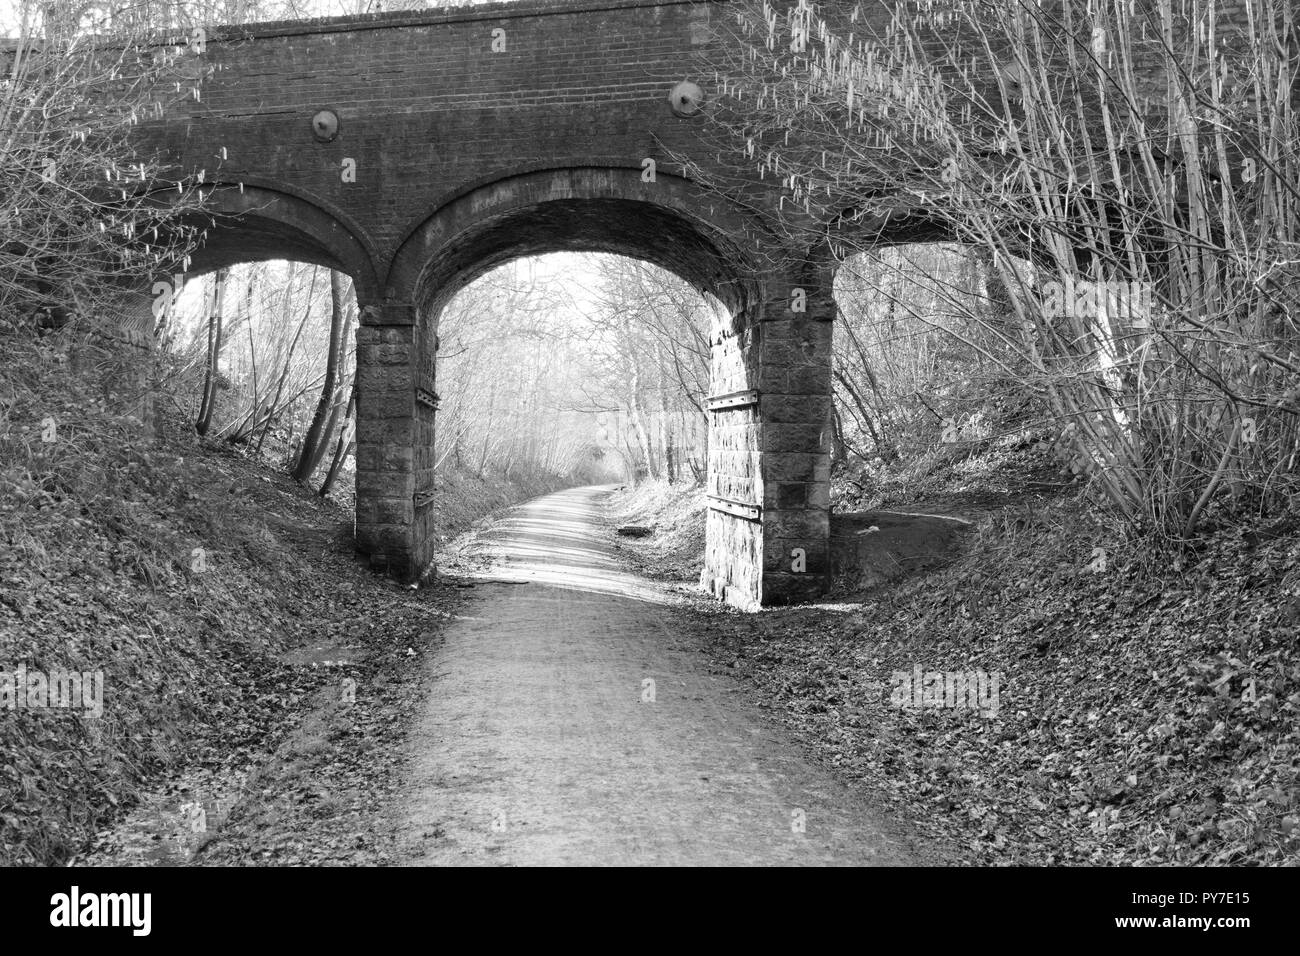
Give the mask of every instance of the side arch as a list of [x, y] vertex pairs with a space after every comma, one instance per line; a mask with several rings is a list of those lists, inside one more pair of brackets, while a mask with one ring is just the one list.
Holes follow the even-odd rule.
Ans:
[[190, 274], [201, 274], [241, 263], [281, 259], [303, 261], [349, 274], [355, 282], [359, 301], [376, 302], [381, 294], [371, 246], [360, 226], [336, 210], [330, 210], [324, 204], [268, 187], [217, 183], [208, 195], [206, 211], [195, 223], [207, 231], [204, 240], [191, 256]]

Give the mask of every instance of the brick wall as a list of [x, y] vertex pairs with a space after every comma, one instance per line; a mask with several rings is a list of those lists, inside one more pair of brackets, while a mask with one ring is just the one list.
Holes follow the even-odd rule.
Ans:
[[[704, 584], [741, 608], [790, 600], [819, 591], [826, 565], [828, 456], [824, 447], [830, 389], [829, 316], [820, 304], [804, 315], [789, 312], [791, 288], [829, 296], [829, 277], [789, 279], [771, 263], [789, 261], [759, 216], [694, 188], [668, 160], [673, 149], [691, 153], [697, 121], [673, 114], [668, 93], [682, 79], [709, 86], [701, 61], [729, 5], [724, 1], [567, 0], [211, 29], [201, 62], [212, 70], [185, 102], [141, 127], [141, 143], [177, 170], [215, 185], [214, 207], [228, 212], [194, 260], [194, 272], [258, 258], [291, 257], [345, 270], [356, 279], [363, 306], [358, 345], [357, 544], [376, 566], [408, 578], [427, 570], [433, 547], [434, 348], [439, 309], [456, 290], [495, 264], [515, 256], [564, 249], [619, 252], [656, 262], [719, 296], [733, 316], [715, 338], [712, 393], [761, 389], [761, 404], [712, 416], [710, 493], [761, 507], [759, 520], [710, 510]], [[310, 121], [320, 109], [336, 113], [339, 129], [333, 141], [319, 142]], [[789, 552], [805, 549], [808, 569], [792, 571]], [[657, 162], [654, 182], [642, 177], [647, 157]], [[355, 165], [355, 182], [344, 181], [345, 159]]]
[[[422, 218], [465, 189], [527, 169], [593, 165], [639, 169], [645, 156], [663, 156], [654, 139], [680, 146], [690, 141], [690, 121], [674, 117], [668, 106], [669, 89], [692, 72], [693, 54], [702, 49], [713, 3], [499, 3], [443, 13], [395, 14], [256, 26], [232, 32], [214, 28], [202, 58], [216, 70], [200, 87], [200, 98], [171, 111], [162, 124], [147, 124], [150, 141], [183, 170], [205, 170], [209, 180], [283, 185], [356, 223], [377, 256], [389, 255]], [[320, 108], [337, 112], [341, 127], [334, 142], [317, 142], [309, 122]], [[356, 160], [356, 183], [341, 181], [343, 159]], [[505, 30], [505, 52], [492, 52], [493, 30]]]

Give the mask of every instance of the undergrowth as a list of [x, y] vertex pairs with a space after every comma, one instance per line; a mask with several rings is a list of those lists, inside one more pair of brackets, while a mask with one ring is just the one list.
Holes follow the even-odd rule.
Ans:
[[[890, 802], [922, 836], [927, 859], [937, 863], [1162, 865], [1231, 864], [1296, 865], [1300, 856], [1300, 511], [1244, 523], [1220, 513], [1191, 541], [1166, 542], [1133, 534], [1082, 495], [1043, 492], [1042, 462], [1023, 454], [1008, 461], [971, 459], [911, 487], [931, 501], [974, 515], [976, 529], [943, 567], [879, 587], [859, 605], [699, 615], [709, 654], [753, 683], [756, 691], [824, 760]], [[908, 707], [891, 701], [894, 676], [925, 671], [998, 674], [1000, 704], [994, 717], [958, 708]], [[702, 549], [675, 524], [689, 493], [631, 495], [621, 520], [656, 526], [656, 538], [629, 544], [651, 569], [699, 563]], [[873, 499], [906, 509], [910, 500], [895, 487]]]
[[[71, 327], [49, 332], [22, 321], [0, 321], [0, 674], [102, 674], [102, 717], [87, 716], [77, 707], [25, 708], [0, 686], [0, 864], [57, 864], [68, 860], [133, 804], [148, 781], [189, 766], [243, 766], [262, 758], [300, 719], [298, 703], [320, 679], [307, 668], [283, 664], [282, 652], [335, 631], [338, 614], [358, 619], [354, 639], [379, 647], [403, 641], [401, 615], [388, 615], [395, 595], [410, 595], [399, 583], [371, 574], [354, 559], [351, 510], [302, 487], [248, 449], [196, 438], [185, 399], [147, 357]], [[518, 483], [467, 481], [443, 490], [450, 530], [491, 508], [537, 492]], [[153, 396], [153, 428], [142, 423], [143, 398]]]

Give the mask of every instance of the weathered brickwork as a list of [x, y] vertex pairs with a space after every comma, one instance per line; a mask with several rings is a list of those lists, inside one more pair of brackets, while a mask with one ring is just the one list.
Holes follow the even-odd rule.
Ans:
[[[411, 579], [429, 570], [437, 518], [432, 505], [436, 392], [433, 361], [439, 311], [456, 291], [494, 266], [517, 256], [562, 250], [615, 252], [655, 262], [718, 296], [731, 316], [714, 334], [713, 395], [758, 389], [759, 403], [711, 415], [709, 492], [762, 510], [756, 518], [710, 510], [703, 582], [720, 597], [746, 609], [810, 596], [822, 588], [827, 568], [830, 380], [830, 273], [805, 264], [814, 257], [778, 243], [763, 212], [768, 197], [737, 206], [692, 184], [668, 158], [672, 150], [694, 156], [698, 120], [673, 113], [668, 91], [685, 79], [710, 87], [703, 61], [730, 13], [724, 0], [566, 0], [211, 29], [203, 60], [215, 69], [185, 106], [141, 126], [140, 143], [180, 175], [203, 175], [219, 218], [193, 263], [193, 274], [244, 261], [292, 257], [348, 272], [363, 306], [358, 340], [357, 547], [377, 567]], [[337, 115], [337, 134], [323, 136], [311, 121], [322, 110]]]
[[768, 604], [813, 598], [823, 587], [829, 570], [829, 505], [832, 333], [835, 308], [830, 292], [833, 276], [828, 272], [798, 277], [795, 287], [804, 293], [798, 300], [782, 288], [769, 288], [763, 334], [761, 369], [761, 445], [764, 451], [764, 481], [762, 496], [764, 518], [763, 579]]

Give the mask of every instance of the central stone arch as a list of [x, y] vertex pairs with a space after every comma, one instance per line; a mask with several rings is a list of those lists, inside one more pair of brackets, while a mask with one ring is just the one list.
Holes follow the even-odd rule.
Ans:
[[[439, 313], [454, 294], [485, 272], [516, 257], [559, 251], [608, 252], [645, 260], [670, 270], [723, 303], [730, 317], [713, 329], [709, 480], [710, 506], [703, 582], [720, 597], [744, 609], [809, 595], [819, 589], [827, 544], [825, 506], [807, 488], [827, 481], [812, 459], [824, 454], [825, 434], [788, 439], [803, 450], [776, 449], [808, 458], [799, 474], [780, 475], [765, 466], [774, 431], [814, 414], [821, 432], [829, 412], [829, 324], [809, 314], [809, 277], [796, 275], [759, 219], [682, 178], [659, 170], [651, 177], [642, 168], [590, 167], [531, 170], [473, 185], [413, 218], [391, 257], [382, 301], [364, 304], [358, 348], [357, 543], [374, 565], [409, 578], [428, 571], [434, 551], [434, 439], [437, 399], [434, 356]], [[788, 378], [795, 335], [809, 366], [822, 369], [799, 386], [805, 394], [824, 389], [825, 409], [807, 407], [807, 395], [791, 396]], [[765, 349], [774, 361], [765, 379]]]
[[754, 278], [761, 273], [759, 260], [740, 238], [760, 228], [729, 204], [680, 177], [659, 171], [647, 182], [641, 168], [582, 167], [534, 170], [476, 185], [445, 202], [410, 228], [396, 253], [386, 282], [390, 290], [411, 290], [419, 304], [439, 307], [472, 280], [509, 259], [555, 251], [611, 252], [649, 261], [664, 267], [723, 301], [736, 314], [758, 299]]

